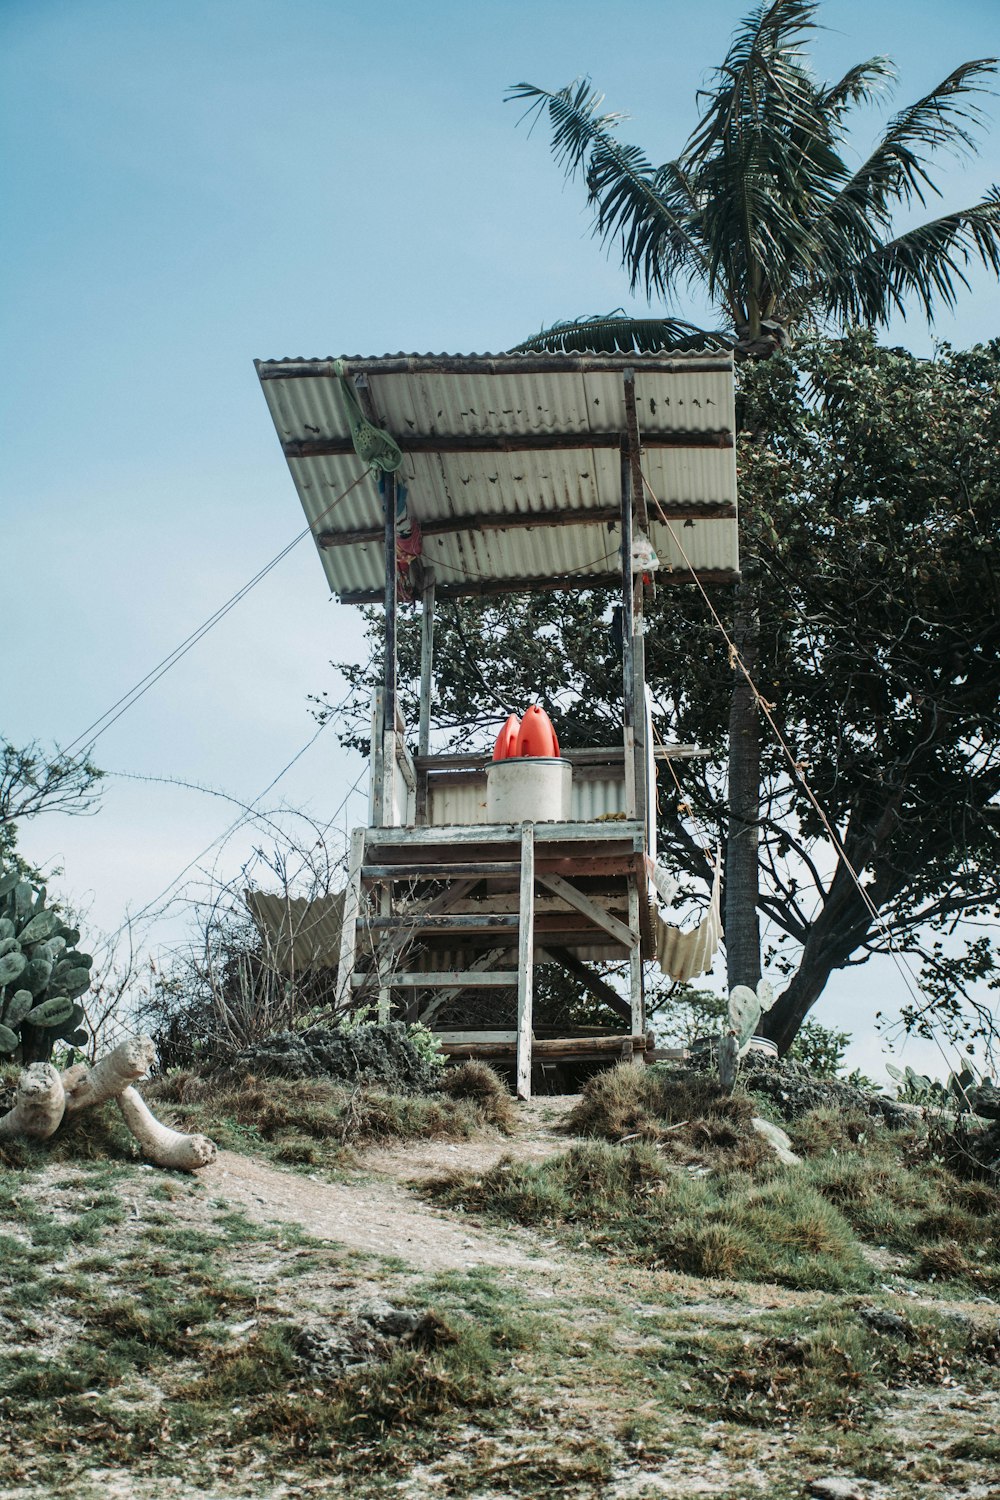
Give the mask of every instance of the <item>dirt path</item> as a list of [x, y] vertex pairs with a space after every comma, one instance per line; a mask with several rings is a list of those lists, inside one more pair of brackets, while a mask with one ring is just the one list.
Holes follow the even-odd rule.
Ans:
[[278, 1219], [297, 1224], [316, 1238], [368, 1253], [397, 1257], [423, 1270], [467, 1269], [478, 1264], [552, 1272], [556, 1265], [545, 1253], [538, 1236], [528, 1231], [487, 1231], [471, 1228], [413, 1196], [406, 1184], [457, 1170], [486, 1171], [505, 1155], [538, 1160], [566, 1149], [571, 1139], [557, 1129], [573, 1099], [538, 1099], [525, 1107], [522, 1132], [511, 1138], [481, 1138], [455, 1143], [427, 1141], [370, 1150], [361, 1156], [358, 1177], [333, 1184], [228, 1151], [221, 1151], [216, 1162], [198, 1175], [210, 1195], [224, 1199], [258, 1221]]

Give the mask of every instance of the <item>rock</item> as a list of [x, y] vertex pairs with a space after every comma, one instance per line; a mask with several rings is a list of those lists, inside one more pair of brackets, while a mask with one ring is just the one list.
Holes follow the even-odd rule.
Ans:
[[809, 1494], [819, 1500], [864, 1500], [863, 1494], [856, 1481], [838, 1476], [829, 1476], [810, 1481], [808, 1487]]
[[791, 1141], [788, 1135], [776, 1125], [759, 1117], [753, 1117], [750, 1122], [753, 1129], [769, 1144], [780, 1161], [788, 1165], [801, 1164], [801, 1159], [791, 1148]]
[[292, 1343], [304, 1371], [314, 1380], [336, 1381], [348, 1371], [385, 1359], [398, 1346], [430, 1350], [454, 1339], [447, 1325], [432, 1312], [398, 1308], [387, 1302], [378, 1299], [336, 1320], [326, 1321], [317, 1320], [304, 1324], [293, 1332]]
[[859, 1316], [864, 1323], [876, 1332], [895, 1335], [910, 1341], [914, 1336], [914, 1327], [907, 1318], [890, 1310], [873, 1306], [866, 1306], [859, 1309]]

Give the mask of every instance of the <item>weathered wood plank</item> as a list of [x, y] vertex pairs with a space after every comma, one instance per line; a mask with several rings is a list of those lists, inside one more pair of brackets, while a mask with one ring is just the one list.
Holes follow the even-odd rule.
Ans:
[[[516, 929], [518, 925], [517, 913], [447, 914], [432, 916], [412, 916], [404, 912], [390, 918], [375, 918], [368, 925], [375, 931], [399, 929], [405, 925], [414, 934], [456, 931], [490, 932], [500, 929]], [[363, 919], [359, 919], [360, 924], [365, 925]]]
[[[534, 1039], [533, 1054], [536, 1059], [611, 1058], [621, 1056], [626, 1048], [631, 1048], [632, 1055], [645, 1053], [648, 1038], [641, 1034], [630, 1036]], [[452, 1056], [473, 1056], [482, 1058], [515, 1059], [518, 1044], [504, 1040], [476, 1042], [457, 1042], [441, 1041], [439, 1045], [446, 1054]]]
[[[389, 982], [392, 988], [449, 988], [453, 989], [514, 987], [518, 982], [518, 972], [514, 970], [477, 971], [470, 969], [464, 970], [413, 972], [402, 971], [393, 973]], [[356, 988], [361, 988], [369, 981], [370, 975], [357, 974], [352, 977], [352, 985]]]
[[432, 568], [425, 569], [422, 599], [421, 632], [421, 666], [418, 735], [418, 745], [419, 757], [428, 757], [429, 748], [430, 714], [433, 688], [433, 658], [435, 615], [435, 576]]
[[563, 877], [556, 875], [539, 875], [540, 883], [584, 915], [589, 916], [594, 923], [627, 948], [631, 948], [638, 938], [627, 926], [611, 915]]
[[633, 880], [629, 885], [629, 924], [635, 935], [635, 939], [629, 951], [629, 977], [630, 1001], [633, 1033], [645, 1031], [644, 979], [639, 936], [639, 898], [636, 884]]
[[352, 832], [349, 863], [342, 918], [341, 937], [336, 990], [338, 1005], [345, 1004], [350, 994], [351, 984], [355, 963], [357, 924], [360, 906], [361, 873], [364, 854], [366, 830], [359, 828]]
[[516, 1092], [519, 1098], [527, 1100], [531, 1095], [534, 946], [534, 828], [530, 822], [525, 822], [522, 829], [521, 844], [521, 874], [519, 904], [518, 989], [518, 1023]]
[[[381, 849], [395, 846], [448, 848], [457, 844], [507, 844], [516, 849], [520, 844], [520, 826], [513, 824], [482, 824], [478, 825], [443, 825], [428, 829], [401, 828], [371, 829], [369, 840], [372, 846]], [[583, 822], [539, 823], [534, 826], [536, 843], [623, 842], [641, 841], [634, 847], [642, 851], [643, 828], [634, 820], [610, 820], [606, 822]]]
[[[494, 597], [523, 593], [563, 591], [616, 590], [621, 589], [621, 574], [617, 573], [576, 574], [562, 576], [525, 576], [443, 584], [438, 587], [438, 597], [444, 599], [467, 597]], [[739, 570], [726, 568], [710, 569], [695, 569], [695, 577], [706, 587], [735, 585], [741, 580]], [[365, 589], [354, 591], [344, 591], [337, 596], [342, 604], [361, 605], [382, 602], [382, 590]], [[674, 570], [662, 569], [657, 573], [657, 585], [663, 587], [682, 586], [692, 583], [692, 573], [685, 567]]]

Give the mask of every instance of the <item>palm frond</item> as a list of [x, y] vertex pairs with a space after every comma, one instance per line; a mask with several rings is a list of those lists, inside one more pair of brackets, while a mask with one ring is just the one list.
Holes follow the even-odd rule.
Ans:
[[929, 173], [929, 159], [942, 148], [960, 154], [976, 150], [974, 129], [983, 123], [983, 110], [969, 97], [989, 92], [983, 80], [997, 71], [997, 59], [989, 58], [966, 61], [926, 95], [895, 115], [872, 153], [845, 185], [840, 196], [843, 203], [854, 205], [871, 220], [885, 227], [895, 206], [917, 200], [925, 202], [925, 191], [939, 192]]
[[508, 90], [507, 100], [531, 100], [528, 116], [547, 110], [552, 127], [552, 152], [570, 179], [581, 169], [585, 171], [589, 204], [595, 209], [595, 231], [604, 241], [621, 234], [623, 261], [629, 268], [633, 288], [642, 281], [646, 289], [665, 293], [675, 275], [696, 276], [704, 273], [706, 259], [684, 179], [670, 164], [655, 169], [640, 148], [624, 144], [612, 133], [624, 115], [599, 112], [604, 97], [585, 79], [554, 93], [523, 82]]
[[854, 105], [873, 102], [884, 93], [887, 87], [896, 80], [896, 71], [890, 59], [882, 55], [878, 55], [855, 65], [835, 84], [825, 86], [818, 91], [818, 106], [829, 119], [839, 124], [847, 110]]
[[831, 202], [848, 172], [836, 148], [836, 133], [831, 112], [820, 107], [820, 93], [805, 65], [801, 41], [815, 23], [816, 0], [776, 0], [758, 7], [737, 32], [713, 88], [698, 96], [707, 102], [702, 119], [686, 145], [681, 164], [696, 184], [703, 211], [702, 236], [711, 251], [709, 286], [711, 295], [732, 305], [741, 299], [744, 319], [755, 338], [760, 317], [806, 261], [819, 269], [820, 258], [808, 229], [821, 207]]
[[685, 146], [685, 160], [703, 157], [735, 132], [742, 132], [748, 120], [756, 121], [765, 102], [778, 106], [791, 128], [809, 128], [810, 110], [815, 98], [815, 89], [801, 86], [808, 79], [801, 65], [801, 42], [806, 32], [816, 28], [815, 15], [819, 0], [771, 0], [758, 6], [741, 24], [716, 75], [719, 81], [716, 87], [699, 93], [698, 98], [709, 101], [701, 120]]
[[956, 303], [958, 286], [969, 287], [967, 271], [976, 260], [1000, 277], [1000, 187], [994, 186], [981, 202], [924, 224], [880, 246], [832, 279], [813, 288], [811, 300], [824, 306], [828, 315], [842, 322], [864, 322], [872, 325], [885, 324], [896, 311], [905, 317], [907, 299], [915, 299], [931, 322], [938, 304], [951, 309]]
[[730, 350], [734, 343], [732, 336], [722, 331], [705, 330], [679, 319], [661, 318], [638, 319], [629, 317], [619, 308], [614, 313], [558, 322], [516, 345], [510, 352], [551, 352], [646, 353], [659, 351], [694, 352]]
[[582, 168], [595, 143], [603, 138], [628, 116], [619, 112], [598, 113], [605, 96], [594, 89], [589, 78], [583, 78], [554, 93], [525, 82], [510, 86], [504, 102], [530, 101], [522, 118], [532, 118], [532, 127], [547, 109], [552, 127], [552, 152], [557, 165], [563, 167], [568, 178], [572, 179]]

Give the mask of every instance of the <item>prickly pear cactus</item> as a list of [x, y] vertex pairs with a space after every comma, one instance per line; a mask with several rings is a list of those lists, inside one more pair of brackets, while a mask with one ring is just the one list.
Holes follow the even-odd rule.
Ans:
[[25, 1064], [48, 1060], [57, 1040], [79, 1047], [89, 1039], [82, 1025], [86, 1016], [78, 999], [90, 988], [93, 959], [76, 948], [80, 932], [66, 925], [58, 911], [46, 906], [46, 891], [23, 879], [17, 871], [0, 871], [0, 1058], [12, 1057]]
[[720, 1084], [727, 1093], [734, 1087], [739, 1059], [746, 1053], [762, 1014], [770, 1008], [774, 1001], [773, 989], [767, 979], [760, 979], [755, 992], [745, 985], [736, 985], [730, 995], [726, 1027], [720, 1040], [719, 1063]]

